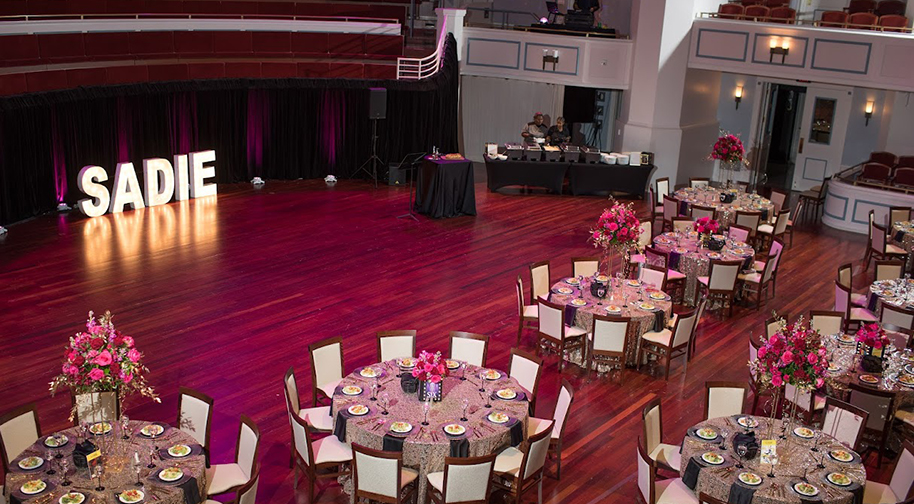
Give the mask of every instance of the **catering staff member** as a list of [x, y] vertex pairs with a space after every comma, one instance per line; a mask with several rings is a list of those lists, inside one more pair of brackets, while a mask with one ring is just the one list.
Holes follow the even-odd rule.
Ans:
[[566, 127], [564, 117], [558, 117], [556, 120], [556, 124], [549, 128], [546, 135], [546, 143], [553, 146], [557, 146], [569, 142], [571, 137], [571, 133], [570, 129]]
[[575, 0], [573, 4], [575, 10], [583, 12], [588, 12], [592, 14], [600, 9], [600, 5], [599, 0]]
[[544, 123], [544, 117], [542, 113], [538, 112], [534, 116], [533, 121], [526, 124], [522, 131], [521, 135], [525, 143], [544, 143], [546, 135], [548, 129]]

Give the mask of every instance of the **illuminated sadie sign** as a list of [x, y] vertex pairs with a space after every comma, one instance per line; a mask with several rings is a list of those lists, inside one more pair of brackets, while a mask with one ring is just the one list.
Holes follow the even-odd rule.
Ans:
[[125, 206], [129, 205], [134, 209], [157, 206], [168, 203], [173, 197], [179, 201], [218, 194], [216, 183], [204, 184], [204, 180], [215, 176], [215, 167], [203, 165], [215, 161], [215, 151], [210, 150], [181, 155], [174, 155], [174, 164], [162, 158], [143, 159], [143, 170], [145, 181], [145, 187], [141, 189], [133, 163], [119, 163], [116, 168], [113, 198], [102, 182], [108, 181], [108, 174], [104, 168], [92, 165], [83, 167], [78, 176], [78, 186], [81, 192], [90, 197], [78, 202], [79, 211], [90, 217], [101, 216], [107, 212], [116, 213], [123, 212]]

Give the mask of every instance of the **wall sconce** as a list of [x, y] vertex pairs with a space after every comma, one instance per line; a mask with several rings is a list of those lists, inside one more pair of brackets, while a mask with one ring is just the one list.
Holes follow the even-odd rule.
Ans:
[[769, 47], [770, 55], [769, 62], [772, 63], [775, 55], [781, 55], [781, 64], [784, 64], [786, 57], [789, 53], [789, 48], [790, 42], [788, 38], [785, 38], [779, 41], [776, 37], [771, 37], [769, 41]]
[[869, 121], [873, 114], [874, 108], [874, 100], [867, 100], [865, 108], [865, 126], [868, 126]]
[[559, 61], [559, 54], [557, 50], [553, 50], [551, 51], [547, 50], [543, 50], [543, 65], [542, 67], [544, 71], [547, 63], [552, 63], [552, 72], [556, 71], [556, 66]]
[[735, 108], [738, 110], [743, 94], [743, 86], [739, 85], [738, 85], [735, 90], [734, 94]]

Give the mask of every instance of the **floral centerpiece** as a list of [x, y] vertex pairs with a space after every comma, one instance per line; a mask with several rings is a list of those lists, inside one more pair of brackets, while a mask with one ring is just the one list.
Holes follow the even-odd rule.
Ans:
[[[711, 235], [718, 233], [720, 227], [718, 221], [709, 217], [701, 217], [694, 222], [694, 230], [701, 235], [703, 244], [709, 247], [711, 246]], [[722, 248], [723, 243], [721, 243], [719, 248]]]
[[[50, 391], [53, 396], [60, 388], [68, 388], [75, 395], [100, 392], [116, 392], [118, 401], [123, 401], [129, 396], [137, 393], [160, 403], [159, 397], [145, 379], [148, 369], [143, 362], [143, 354], [136, 348], [134, 339], [114, 328], [112, 313], [108, 312], [97, 318], [90, 310], [85, 332], [80, 332], [70, 338], [65, 350], [61, 373], [50, 382]], [[75, 418], [75, 405], [69, 419]]]
[[419, 381], [419, 385], [417, 390], [419, 399], [421, 401], [431, 400], [436, 402], [441, 401], [443, 388], [442, 385], [443, 379], [448, 376], [448, 371], [445, 360], [443, 359], [440, 351], [433, 354], [426, 351], [421, 351], [416, 361], [415, 367], [412, 371], [411, 375]]
[[593, 242], [595, 248], [603, 248], [603, 259], [600, 265], [600, 272], [607, 274], [611, 273], [611, 266], [612, 252], [625, 253], [633, 249], [637, 249], [641, 228], [641, 224], [631, 204], [624, 204], [611, 199], [612, 203], [611, 207], [604, 210], [598, 219], [595, 227], [590, 230], [589, 240]]
[[739, 137], [730, 133], [721, 130], [719, 137], [713, 146], [709, 159], [721, 161], [721, 170], [726, 172], [726, 181], [728, 187], [730, 184], [731, 172], [739, 170], [742, 165], [746, 163], [744, 146]]
[[884, 348], [890, 344], [890, 341], [886, 335], [884, 329], [877, 323], [861, 325], [856, 334], [856, 340], [858, 347], [858, 352], [864, 354], [860, 364], [864, 370], [871, 372], [881, 372], [883, 368], [884, 355]]

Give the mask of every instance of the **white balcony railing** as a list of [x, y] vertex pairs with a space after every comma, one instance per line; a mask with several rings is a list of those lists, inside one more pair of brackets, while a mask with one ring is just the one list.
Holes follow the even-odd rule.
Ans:
[[419, 58], [411, 58], [399, 57], [397, 63], [397, 80], [420, 80], [428, 78], [436, 74], [440, 69], [444, 56], [444, 51], [445, 41], [447, 40], [448, 32], [442, 29], [439, 34], [436, 49], [433, 53], [425, 57]]

